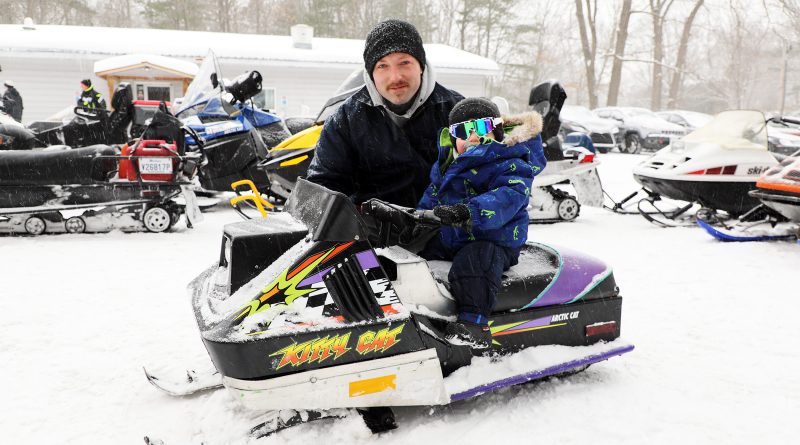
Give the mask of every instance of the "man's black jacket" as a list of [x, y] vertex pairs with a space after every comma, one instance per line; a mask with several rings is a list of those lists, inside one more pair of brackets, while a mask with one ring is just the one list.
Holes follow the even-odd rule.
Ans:
[[437, 83], [431, 95], [417, 110], [402, 129], [387, 116], [383, 107], [373, 105], [366, 86], [344, 102], [340, 108], [326, 121], [316, 149], [316, 153], [308, 171], [308, 180], [347, 195], [357, 204], [372, 198], [377, 198], [403, 206], [416, 207], [430, 182], [430, 170], [438, 155], [437, 142], [438, 130], [448, 125], [448, 115], [455, 104], [464, 97], [459, 94], [449, 90]]

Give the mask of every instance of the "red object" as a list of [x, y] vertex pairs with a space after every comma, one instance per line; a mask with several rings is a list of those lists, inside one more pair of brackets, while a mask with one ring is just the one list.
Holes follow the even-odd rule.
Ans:
[[[127, 159], [121, 159], [119, 162], [119, 166], [118, 177], [121, 179], [128, 177], [128, 173], [132, 168], [131, 164], [131, 160]], [[121, 156], [129, 156], [131, 149], [128, 144], [124, 144], [121, 149]]]
[[585, 336], [588, 337], [615, 332], [617, 327], [616, 321], [610, 321], [608, 322], [603, 322], [585, 326]]
[[[162, 101], [146, 100], [136, 100], [132, 102], [134, 106], [149, 106], [158, 107], [161, 102]], [[171, 107], [170, 102], [165, 102], [165, 103], [167, 107]]]
[[579, 163], [592, 163], [594, 159], [595, 155], [594, 153], [587, 153], [589, 154], [585, 154], [583, 158], [581, 159]]
[[[163, 140], [140, 140], [133, 149], [125, 150], [127, 146], [123, 146], [122, 156], [136, 156], [133, 159], [120, 161], [120, 171], [119, 175], [122, 179], [124, 169], [128, 180], [133, 182], [138, 181], [140, 175], [142, 181], [172, 181], [177, 172], [178, 161], [177, 156], [177, 149], [174, 143], [169, 144]], [[159, 158], [161, 157], [172, 158], [171, 162], [172, 168], [170, 173], [154, 173], [140, 172], [142, 159], [147, 158]]]

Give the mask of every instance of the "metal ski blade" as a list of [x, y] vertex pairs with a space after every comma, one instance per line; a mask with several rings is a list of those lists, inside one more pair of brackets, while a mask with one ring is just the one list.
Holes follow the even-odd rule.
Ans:
[[591, 364], [606, 360], [610, 358], [624, 354], [633, 350], [635, 346], [628, 344], [625, 344], [609, 349], [544, 368], [483, 384], [451, 394], [450, 401], [456, 401], [474, 397], [503, 388], [528, 382], [548, 377], [576, 371]]
[[150, 373], [143, 367], [144, 372], [149, 382], [158, 389], [172, 396], [179, 397], [186, 396], [200, 392], [216, 389], [222, 387], [222, 375], [216, 372], [205, 374], [200, 374], [193, 370], [186, 371], [186, 376], [183, 381], [169, 380], [154, 375]]
[[355, 410], [350, 409], [316, 410], [288, 410], [270, 411], [267, 415], [268, 419], [262, 423], [257, 425], [250, 430], [250, 437], [259, 438], [271, 435], [288, 428], [299, 425], [315, 421], [334, 418], [343, 418], [351, 415], [356, 414]]

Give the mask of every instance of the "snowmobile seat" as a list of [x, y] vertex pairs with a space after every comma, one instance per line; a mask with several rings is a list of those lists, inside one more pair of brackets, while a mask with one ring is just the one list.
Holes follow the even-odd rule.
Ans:
[[116, 169], [116, 159], [111, 158], [95, 159], [99, 156], [114, 156], [119, 154], [114, 147], [106, 145], [95, 145], [87, 147], [69, 150], [45, 151], [6, 151], [0, 153], [0, 184], [7, 185], [62, 185], [79, 184], [86, 185], [98, 182], [106, 182]]
[[[555, 251], [536, 245], [529, 244], [522, 249], [518, 263], [503, 274], [501, 285], [496, 297], [496, 303], [493, 313], [500, 313], [519, 310], [533, 302], [536, 298], [544, 293], [555, 279], [561, 274], [559, 254]], [[450, 286], [447, 277], [451, 263], [441, 261], [429, 262], [430, 263], [444, 263], [430, 266], [435, 279], [449, 290]], [[608, 283], [611, 289], [606, 289], [607, 286], [598, 286], [597, 290], [586, 295], [583, 299], [601, 298], [616, 295], [616, 290], [612, 280]]]

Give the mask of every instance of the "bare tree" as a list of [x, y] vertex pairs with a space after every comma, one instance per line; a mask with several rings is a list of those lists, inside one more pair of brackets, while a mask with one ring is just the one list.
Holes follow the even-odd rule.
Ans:
[[616, 106], [619, 94], [621, 79], [623, 59], [628, 35], [628, 30], [631, 14], [632, 0], [623, 0], [622, 6], [616, 28], [615, 41], [615, 46], [613, 56], [613, 61], [607, 99], [607, 106]]
[[597, 93], [597, 82], [595, 70], [597, 47], [597, 34], [596, 30], [597, 4], [597, 0], [584, 0], [586, 5], [586, 11], [581, 0], [575, 0], [576, 16], [578, 21], [583, 55], [587, 85], [587, 92], [589, 99], [589, 104], [590, 108], [595, 108], [598, 106]]
[[677, 107], [680, 90], [686, 63], [686, 61], [691, 32], [695, 19], [700, 9], [704, 5], [704, 0], [697, 0], [684, 23], [682, 31], [674, 70], [671, 77], [667, 107], [670, 108], [675, 108]]
[[653, 33], [653, 56], [651, 94], [651, 109], [660, 111], [662, 98], [663, 84], [664, 42], [664, 22], [671, 6], [674, 0], [649, 0], [650, 12], [652, 17]]

